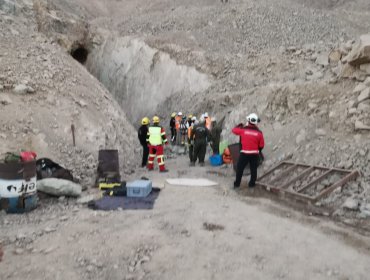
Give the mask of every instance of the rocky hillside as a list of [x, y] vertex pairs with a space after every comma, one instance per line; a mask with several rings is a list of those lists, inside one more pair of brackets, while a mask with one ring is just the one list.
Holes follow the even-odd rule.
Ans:
[[[48, 157], [73, 170], [76, 177], [82, 179], [85, 186], [90, 185], [94, 178], [94, 173], [99, 148], [115, 148], [120, 150], [122, 169], [129, 173], [136, 164], [136, 155], [131, 145], [136, 139], [136, 133], [131, 125], [127, 120], [125, 114], [105, 88], [62, 48], [54, 38], [46, 36], [39, 32], [33, 4], [26, 1], [2, 1], [0, 7], [1, 18], [0, 23], [0, 122], [0, 153], [30, 149], [37, 151], [39, 157]], [[71, 127], [72, 123], [75, 127], [76, 147], [73, 146]]]

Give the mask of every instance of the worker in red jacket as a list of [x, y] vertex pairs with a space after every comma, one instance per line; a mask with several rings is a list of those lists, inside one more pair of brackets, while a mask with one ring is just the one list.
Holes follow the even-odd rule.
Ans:
[[257, 177], [257, 170], [259, 158], [260, 153], [264, 147], [264, 138], [262, 133], [256, 125], [261, 121], [256, 114], [254, 113], [247, 116], [247, 125], [240, 124], [231, 130], [236, 135], [240, 136], [241, 143], [241, 147], [240, 156], [237, 164], [236, 179], [234, 183], [234, 188], [240, 187], [240, 185], [243, 173], [246, 166], [249, 162], [250, 167], [251, 177], [248, 185], [252, 188], [255, 184]]

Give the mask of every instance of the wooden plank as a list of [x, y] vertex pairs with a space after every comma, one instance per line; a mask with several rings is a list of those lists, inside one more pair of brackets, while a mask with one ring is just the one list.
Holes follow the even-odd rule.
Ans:
[[314, 167], [312, 166], [310, 166], [295, 177], [289, 181], [285, 184], [280, 187], [283, 189], [285, 189], [286, 188], [293, 183], [303, 177], [308, 174], [314, 170]]
[[287, 190], [284, 190], [284, 193], [289, 195], [290, 196], [300, 200], [302, 200], [306, 202], [312, 203], [314, 202], [314, 198], [308, 195]]
[[257, 181], [261, 181], [264, 178], [270, 175], [271, 175], [272, 171], [273, 172], [280, 167], [286, 164], [291, 165], [291, 163], [287, 163], [283, 161], [283, 162], [280, 163], [266, 172], [266, 173], [259, 178], [258, 177]]
[[283, 161], [287, 164], [289, 164], [294, 165], [292, 164], [304, 167], [311, 167], [311, 165], [304, 164], [292, 162], [290, 161]]
[[326, 177], [331, 173], [334, 171], [331, 169], [330, 169], [324, 173], [320, 176], [315, 179], [304, 186], [298, 190], [296, 191], [299, 193], [300, 193], [305, 190], [312, 186], [313, 185], [317, 183]]
[[357, 171], [353, 171], [353, 172], [347, 175], [343, 178], [329, 187], [325, 189], [318, 195], [314, 198], [314, 200], [315, 202], [319, 200], [333, 191], [337, 188], [342, 186], [346, 184], [349, 181], [355, 178], [359, 175], [359, 172]]
[[[298, 167], [295, 163], [294, 165], [288, 168], [284, 171], [279, 174], [275, 177], [273, 179], [275, 182], [279, 180], [283, 177], [290, 173], [293, 170]], [[273, 182], [269, 182], [270, 184]], [[276, 187], [278, 187], [277, 185]]]
[[280, 189], [276, 187], [263, 183], [259, 182], [256, 182], [256, 186], [257, 185], [264, 188], [268, 191], [277, 193], [280, 192]]

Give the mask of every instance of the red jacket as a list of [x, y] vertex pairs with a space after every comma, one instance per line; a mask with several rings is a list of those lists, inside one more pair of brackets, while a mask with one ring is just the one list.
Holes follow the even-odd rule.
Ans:
[[256, 126], [252, 124], [248, 124], [245, 128], [239, 125], [232, 129], [233, 133], [240, 136], [241, 140], [242, 147], [241, 152], [247, 154], [259, 154], [260, 150], [264, 149], [264, 139], [263, 134]]

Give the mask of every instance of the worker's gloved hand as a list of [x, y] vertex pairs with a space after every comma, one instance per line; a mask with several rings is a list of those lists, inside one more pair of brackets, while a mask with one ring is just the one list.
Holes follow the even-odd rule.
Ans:
[[264, 161], [264, 156], [262, 152], [262, 149], [259, 149], [259, 155], [260, 161]]
[[191, 145], [194, 145], [194, 140], [191, 140]]

